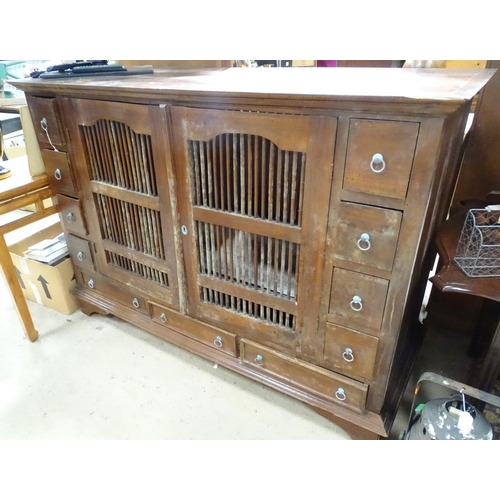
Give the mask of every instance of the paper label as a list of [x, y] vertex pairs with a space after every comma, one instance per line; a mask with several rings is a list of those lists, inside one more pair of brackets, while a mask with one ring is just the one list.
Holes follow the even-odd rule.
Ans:
[[32, 290], [35, 297], [36, 302], [41, 305], [43, 305], [42, 299], [38, 289], [32, 282], [29, 282], [30, 285]]
[[467, 412], [459, 411], [459, 418], [458, 422], [457, 427], [463, 434], [469, 434], [472, 429], [473, 425], [473, 417]]
[[29, 275], [30, 273], [30, 271], [28, 267], [25, 259], [24, 258], [20, 258], [21, 266], [23, 269], [24, 274]]

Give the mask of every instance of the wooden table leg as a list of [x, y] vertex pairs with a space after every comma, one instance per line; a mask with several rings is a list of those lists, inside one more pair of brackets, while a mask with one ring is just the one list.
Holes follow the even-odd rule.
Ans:
[[20, 284], [14, 269], [14, 265], [3, 234], [0, 233], [0, 265], [2, 270], [12, 297], [16, 307], [17, 312], [23, 327], [26, 337], [32, 342], [38, 339], [38, 333], [34, 326], [33, 321]]
[[495, 382], [498, 378], [500, 371], [500, 320], [497, 324], [495, 332], [487, 353], [483, 362], [481, 368], [476, 384], [477, 388], [487, 392], [491, 391]]

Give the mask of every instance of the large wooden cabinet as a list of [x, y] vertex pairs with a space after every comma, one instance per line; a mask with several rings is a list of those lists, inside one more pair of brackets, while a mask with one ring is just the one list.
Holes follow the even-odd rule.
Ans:
[[388, 433], [415, 354], [423, 335], [416, 318], [433, 255], [431, 243], [436, 226], [444, 219], [456, 178], [458, 153], [471, 100], [492, 74], [485, 70], [436, 70], [287, 68], [283, 69], [235, 69], [208, 71], [158, 71], [154, 75], [15, 82], [26, 92], [39, 142], [65, 228], [78, 282], [75, 292], [85, 313], [113, 314], [193, 352], [304, 401], [339, 423], [385, 437]]

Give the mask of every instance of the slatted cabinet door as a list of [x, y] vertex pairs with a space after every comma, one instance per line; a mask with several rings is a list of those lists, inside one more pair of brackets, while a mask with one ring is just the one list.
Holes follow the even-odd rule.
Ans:
[[91, 220], [92, 238], [95, 242], [100, 272], [125, 284], [130, 285], [173, 306], [178, 307], [178, 289], [168, 179], [167, 181], [165, 144], [167, 136], [165, 112], [161, 107], [76, 99], [64, 101], [65, 113], [72, 142], [77, 175], [82, 177], [81, 185], [85, 187], [85, 212]]
[[189, 314], [268, 345], [279, 345], [293, 352], [313, 355], [313, 341], [316, 331], [322, 266], [326, 232], [326, 219], [333, 160], [336, 125], [336, 118], [313, 117], [233, 111], [209, 110], [172, 107], [173, 152], [176, 176], [178, 181], [180, 218], [182, 227]]

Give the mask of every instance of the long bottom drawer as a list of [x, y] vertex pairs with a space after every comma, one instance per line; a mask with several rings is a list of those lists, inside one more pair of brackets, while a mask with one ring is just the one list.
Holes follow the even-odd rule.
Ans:
[[241, 361], [259, 370], [263, 370], [281, 378], [287, 383], [299, 386], [330, 400], [360, 413], [364, 412], [368, 386], [311, 364], [301, 361], [247, 340], [242, 339], [240, 343]]
[[149, 302], [150, 312], [152, 320], [157, 323], [166, 326], [171, 326], [183, 331], [192, 338], [235, 357], [237, 356], [237, 350], [236, 335], [188, 317], [153, 302]]

